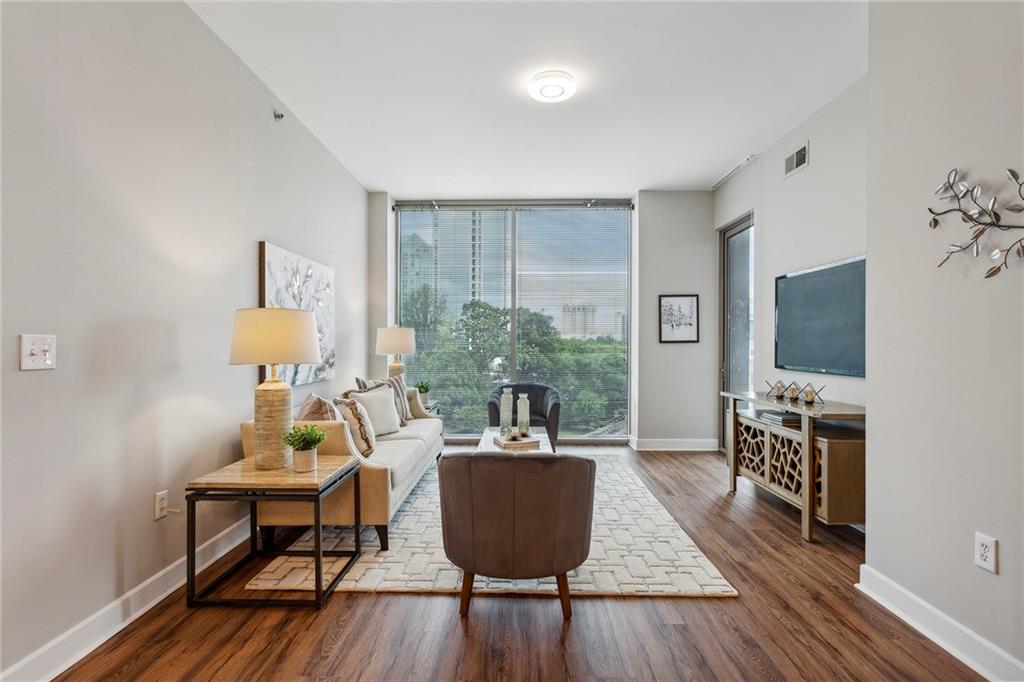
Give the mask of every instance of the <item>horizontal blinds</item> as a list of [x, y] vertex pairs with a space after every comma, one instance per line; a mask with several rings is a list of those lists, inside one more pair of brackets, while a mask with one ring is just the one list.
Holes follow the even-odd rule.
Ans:
[[513, 209], [536, 208], [592, 208], [633, 209], [632, 199], [594, 199], [582, 200], [551, 199], [547, 200], [521, 200], [465, 201], [401, 200], [393, 202], [396, 211], [466, 210], [473, 211], [485, 208]]
[[[399, 324], [417, 329], [418, 353], [405, 358], [409, 382], [430, 381], [432, 398], [440, 402], [449, 434], [476, 434], [487, 424], [486, 401], [494, 385], [513, 379], [549, 383], [562, 395], [561, 434], [595, 437], [626, 434], [628, 386], [629, 274], [629, 207], [575, 207], [538, 205], [529, 207], [463, 206], [433, 210], [399, 207]], [[516, 315], [511, 315], [513, 295], [517, 303]]]
[[556, 386], [562, 397], [562, 432], [571, 436], [592, 437], [627, 434], [629, 303], [629, 211], [625, 209], [564, 209], [530, 208], [517, 212], [517, 301], [519, 309], [517, 335], [517, 375], [520, 381], [541, 381]]
[[409, 384], [422, 380], [431, 382], [431, 398], [438, 400], [446, 420], [446, 430], [453, 434], [479, 433], [487, 423], [486, 403], [493, 385], [510, 379], [511, 334], [509, 324], [511, 297], [511, 211], [493, 208], [476, 210], [400, 211], [399, 221], [399, 325], [416, 329], [417, 353], [405, 358]]

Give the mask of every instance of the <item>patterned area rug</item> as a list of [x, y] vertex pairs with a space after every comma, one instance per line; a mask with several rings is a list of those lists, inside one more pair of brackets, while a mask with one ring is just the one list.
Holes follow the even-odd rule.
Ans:
[[[631, 468], [616, 455], [587, 455], [597, 461], [594, 520], [589, 560], [567, 576], [572, 596], [635, 596], [724, 597], [738, 596], [734, 589], [665, 510]], [[338, 586], [336, 591], [459, 593], [462, 572], [448, 561], [443, 551], [436, 466], [430, 466], [391, 522], [389, 551], [381, 552], [373, 527], [363, 529], [363, 554]], [[305, 557], [278, 557], [246, 585], [247, 590], [314, 590], [313, 560]], [[515, 581], [477, 576], [474, 593], [556, 594], [555, 578]], [[325, 527], [323, 548], [352, 547], [351, 527]], [[346, 558], [325, 559], [325, 581], [331, 580]], [[291, 546], [296, 549], [312, 549], [311, 529]]]

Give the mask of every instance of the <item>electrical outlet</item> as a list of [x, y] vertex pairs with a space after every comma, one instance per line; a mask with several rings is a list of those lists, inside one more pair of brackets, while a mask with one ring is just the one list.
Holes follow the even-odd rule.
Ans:
[[974, 561], [976, 565], [995, 574], [998, 574], [998, 540], [977, 531], [975, 537], [975, 556]]
[[168, 510], [168, 490], [158, 492], [154, 493], [154, 520], [159, 520], [167, 516]]

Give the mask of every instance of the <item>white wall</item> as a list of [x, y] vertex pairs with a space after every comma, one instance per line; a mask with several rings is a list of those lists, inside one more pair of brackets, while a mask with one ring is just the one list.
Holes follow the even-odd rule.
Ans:
[[[716, 228], [723, 228], [752, 210], [754, 217], [755, 318], [753, 383], [755, 390], [765, 390], [764, 380], [824, 384], [826, 398], [864, 405], [866, 379], [777, 370], [774, 366], [774, 284], [776, 276], [865, 254], [866, 164], [867, 136], [867, 77], [863, 78], [807, 119], [720, 187], [714, 194]], [[784, 159], [809, 140], [809, 165], [787, 178], [784, 174]]]
[[[258, 304], [257, 241], [265, 239], [335, 267], [337, 275], [337, 381], [313, 385], [315, 392], [337, 392], [367, 366], [367, 193], [293, 115], [275, 123], [271, 110], [284, 108], [184, 4], [3, 4], [3, 227], [2, 298], [3, 594], [1, 667], [5, 669], [184, 555], [186, 523], [180, 514], [152, 521], [153, 493], [169, 488], [171, 507], [182, 507], [185, 481], [240, 457], [238, 423], [250, 416], [257, 369], [227, 366], [234, 309]], [[21, 332], [58, 334], [58, 369], [48, 372], [18, 372], [16, 346]], [[202, 510], [198, 531], [202, 542], [239, 518], [241, 509]]]
[[[717, 236], [713, 229], [713, 199], [707, 192], [640, 191], [637, 195], [633, 227], [633, 278], [631, 396], [631, 443], [638, 449], [717, 449], [718, 363], [719, 344]], [[659, 294], [699, 294], [699, 343], [663, 344], [658, 341], [659, 317], [658, 298]]]
[[[1021, 168], [1024, 155], [1024, 5], [1015, 3], [913, 4], [877, 3], [870, 8], [870, 124], [867, 215], [868, 318], [867, 545], [862, 584], [904, 610], [993, 677], [1024, 679], [1024, 662], [1016, 665], [943, 618], [944, 614], [1018, 659], [1024, 659], [1024, 370], [1023, 266], [1019, 262], [991, 281], [981, 278], [990, 261], [961, 257], [936, 270], [947, 243], [966, 239], [966, 228], [953, 218], [935, 232], [927, 230], [927, 207], [937, 205], [933, 192], [952, 167], [966, 170], [970, 180], [993, 186], [1004, 184], [1006, 167]], [[973, 564], [973, 537], [977, 529], [1000, 539], [1000, 575], [988, 573]], [[1012, 238], [1001, 234], [985, 246], [987, 250]], [[923, 600], [942, 613], [938, 615], [915, 601]]]
[[396, 324], [397, 261], [397, 245], [395, 215], [392, 209], [394, 203], [388, 192], [370, 192], [368, 201], [369, 251], [368, 284], [369, 303], [368, 316], [368, 367], [370, 376], [385, 376], [387, 372], [387, 356], [376, 355], [376, 332], [378, 328]]

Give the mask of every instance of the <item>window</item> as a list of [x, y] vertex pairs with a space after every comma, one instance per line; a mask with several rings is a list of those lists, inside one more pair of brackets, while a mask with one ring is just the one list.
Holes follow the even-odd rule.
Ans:
[[404, 358], [410, 383], [425, 379], [432, 384], [431, 398], [439, 401], [449, 434], [477, 434], [487, 425], [486, 402], [495, 385], [511, 381], [534, 381], [554, 385], [562, 397], [561, 437], [625, 436], [628, 428], [629, 247], [630, 215], [628, 204], [596, 207], [541, 206], [429, 208], [399, 205], [398, 211], [399, 251], [399, 325], [416, 328], [418, 353]]

